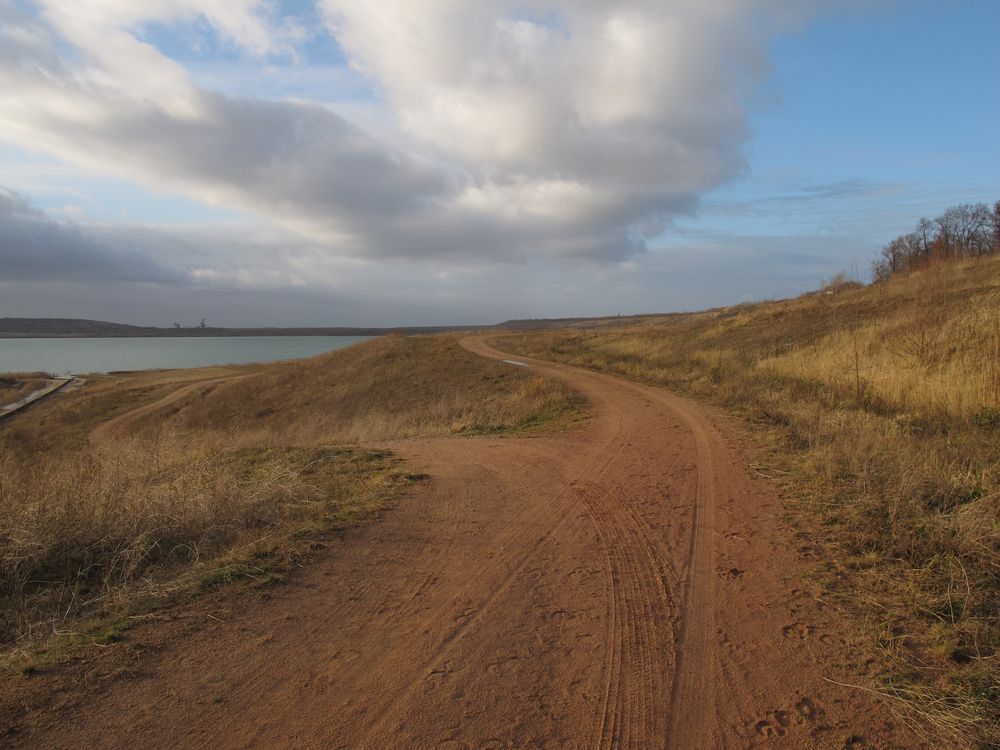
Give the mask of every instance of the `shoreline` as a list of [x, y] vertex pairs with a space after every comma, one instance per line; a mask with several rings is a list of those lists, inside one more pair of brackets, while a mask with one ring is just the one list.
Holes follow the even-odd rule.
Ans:
[[146, 372], [254, 365], [301, 360], [350, 347], [380, 337], [355, 335], [305, 337], [281, 336], [127, 337], [29, 337], [0, 339], [0, 373], [45, 372], [55, 378], [84, 374], [109, 376]]

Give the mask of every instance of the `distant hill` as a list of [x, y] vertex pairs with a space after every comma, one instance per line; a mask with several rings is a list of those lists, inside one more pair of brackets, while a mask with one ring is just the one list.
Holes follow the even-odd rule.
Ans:
[[392, 333], [416, 334], [439, 333], [452, 331], [473, 330], [475, 326], [369, 327], [230, 328], [214, 327], [172, 328], [146, 327], [103, 321], [80, 319], [46, 318], [0, 318], [0, 338], [123, 337], [192, 337], [237, 336], [377, 336]]
[[135, 332], [145, 330], [140, 327], [110, 322], [75, 319], [49, 318], [0, 318], [0, 336], [44, 336], [48, 335], [73, 336], [145, 335]]
[[414, 334], [429, 334], [475, 330], [498, 329], [518, 331], [536, 331], [570, 327], [594, 327], [633, 323], [650, 316], [635, 315], [594, 318], [516, 319], [494, 325], [460, 326], [340, 327], [255, 327], [251, 328], [195, 327], [174, 328], [148, 327], [104, 321], [60, 318], [0, 318], [0, 338], [135, 337], [201, 337], [224, 336], [379, 336], [391, 333]]

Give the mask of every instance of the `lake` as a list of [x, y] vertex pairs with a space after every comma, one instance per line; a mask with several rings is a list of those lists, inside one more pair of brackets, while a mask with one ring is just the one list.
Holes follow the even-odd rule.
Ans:
[[373, 338], [364, 336], [248, 336], [244, 337], [161, 337], [139, 338], [46, 338], [0, 339], [0, 372], [29, 372], [42, 371], [60, 375], [135, 370], [189, 368], [217, 365], [259, 363], [308, 357], [346, 347]]

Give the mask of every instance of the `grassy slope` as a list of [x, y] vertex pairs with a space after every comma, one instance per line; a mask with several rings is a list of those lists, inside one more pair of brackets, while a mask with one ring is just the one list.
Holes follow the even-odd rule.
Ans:
[[409, 337], [391, 336], [340, 352], [275, 366], [253, 378], [234, 383], [209, 394], [195, 407], [177, 416], [181, 429], [214, 430], [246, 434], [260, 433], [260, 439], [361, 441], [460, 434], [478, 434], [525, 429], [558, 416], [572, 406], [575, 398], [564, 386], [501, 363], [486, 361], [460, 348], [457, 337]]
[[1000, 315], [1000, 258], [937, 266], [878, 286], [649, 320], [620, 329], [560, 331], [502, 339], [501, 348], [606, 371], [667, 386], [733, 407], [759, 428], [773, 448], [772, 458], [786, 473], [789, 507], [804, 531], [804, 551], [818, 561], [830, 593], [855, 614], [891, 664], [878, 686], [898, 705], [952, 745], [995, 746], [1000, 740]]
[[250, 377], [197, 391], [167, 414], [145, 419], [125, 434], [91, 446], [86, 435], [105, 419], [161, 398], [187, 380], [234, 373], [218, 370], [138, 374], [132, 377], [99, 379], [81, 391], [57, 397], [0, 427], [0, 647], [35, 646], [55, 630], [85, 629], [88, 618], [104, 623], [140, 606], [235, 577], [267, 578], [309, 550], [310, 541], [332, 528], [358, 520], [414, 480], [388, 451], [365, 448], [393, 438], [511, 431], [572, 420], [581, 406], [579, 398], [559, 384], [467, 354], [453, 337], [402, 338], [395, 335], [305, 361], [237, 369]]

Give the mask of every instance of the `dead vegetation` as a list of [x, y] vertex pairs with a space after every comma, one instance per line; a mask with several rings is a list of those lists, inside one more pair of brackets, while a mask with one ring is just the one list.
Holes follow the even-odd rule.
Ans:
[[663, 385], [725, 404], [739, 411], [769, 438], [773, 462], [786, 478], [790, 510], [803, 532], [803, 551], [816, 560], [830, 594], [864, 623], [888, 665], [869, 688], [880, 691], [899, 712], [950, 746], [993, 747], [1000, 743], [1000, 311], [1000, 257], [933, 265], [864, 289], [845, 285], [796, 299], [664, 317], [617, 329], [559, 331], [508, 337], [499, 342], [503, 349], [601, 370]]
[[48, 383], [49, 376], [41, 371], [33, 373], [0, 373], [0, 407], [8, 406], [22, 400], [33, 393], [45, 387]]
[[502, 363], [486, 361], [460, 348], [457, 338], [448, 336], [408, 338], [396, 335], [316, 358], [272, 366], [259, 375], [216, 389], [177, 416], [177, 423], [185, 430], [217, 430], [259, 433], [259, 439], [297, 442], [318, 440], [358, 442], [416, 437], [483, 434], [526, 429], [569, 413], [578, 398], [562, 385]]
[[[163, 413], [146, 417], [121, 435], [112, 435], [92, 445], [86, 436], [103, 421], [156, 400], [199, 376], [198, 370], [102, 379], [79, 391], [59, 396], [0, 427], [0, 646], [15, 655], [36, 647], [54, 633], [85, 639], [103, 639], [107, 622], [142, 607], [233, 578], [267, 579], [307, 552], [318, 535], [365, 516], [414, 479], [389, 451], [367, 447], [400, 437], [482, 434], [525, 429], [572, 418], [581, 402], [563, 386], [466, 353], [452, 337], [404, 338], [395, 335], [308, 360], [244, 369], [245, 379], [207, 384]], [[217, 368], [202, 372], [202, 378], [218, 377]]]

